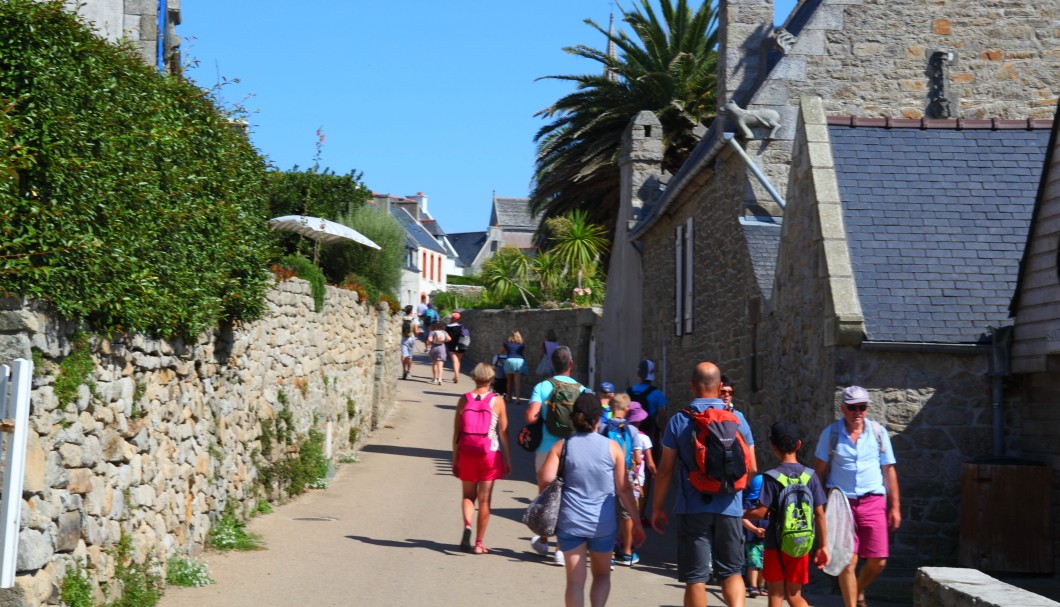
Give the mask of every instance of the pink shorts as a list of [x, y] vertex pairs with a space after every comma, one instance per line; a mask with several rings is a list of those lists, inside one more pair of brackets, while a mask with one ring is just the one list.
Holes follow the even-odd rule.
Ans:
[[777, 549], [764, 549], [764, 566], [762, 570], [762, 575], [766, 582], [783, 582], [803, 585], [809, 583], [809, 554], [799, 557], [790, 556]]
[[848, 498], [854, 522], [854, 549], [859, 558], [887, 558], [889, 554], [889, 544], [886, 508], [886, 497], [882, 495], [869, 495], [859, 498]]
[[495, 480], [503, 477], [503, 458], [500, 451], [491, 451], [483, 455], [474, 455], [458, 454], [457, 467], [458, 478], [463, 481], [475, 482]]

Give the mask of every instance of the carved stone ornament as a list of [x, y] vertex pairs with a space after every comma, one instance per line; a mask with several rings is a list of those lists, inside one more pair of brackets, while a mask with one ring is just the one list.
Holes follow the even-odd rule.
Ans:
[[765, 139], [773, 139], [782, 125], [778, 112], [768, 109], [746, 110], [739, 107], [734, 100], [730, 100], [721, 110], [732, 118], [745, 140], [756, 139], [750, 127], [762, 127], [771, 129]]
[[797, 38], [783, 28], [778, 28], [774, 34], [775, 40], [777, 45], [784, 54], [789, 54], [797, 40]]

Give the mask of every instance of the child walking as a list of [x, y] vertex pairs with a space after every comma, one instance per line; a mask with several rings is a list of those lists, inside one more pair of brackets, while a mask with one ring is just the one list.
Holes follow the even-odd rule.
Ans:
[[766, 534], [763, 575], [768, 587], [768, 607], [781, 607], [785, 599], [791, 607], [807, 607], [808, 603], [801, 595], [802, 586], [809, 581], [809, 560], [814, 541], [813, 529], [815, 525], [820, 546], [814, 559], [818, 568], [823, 568], [829, 561], [824, 510], [826, 499], [821, 483], [812, 470], [800, 464], [797, 459], [797, 452], [802, 445], [797, 429], [790, 422], [778, 422], [771, 427], [770, 438], [772, 448], [781, 464], [767, 473], [756, 508], [744, 511], [744, 519], [770, 518]]
[[[763, 566], [765, 535], [769, 523], [768, 519], [750, 519], [744, 518], [743, 524], [745, 535], [745, 582], [748, 598], [754, 598], [767, 594], [761, 572]], [[752, 478], [744, 492], [744, 510], [751, 510], [757, 507], [764, 481], [764, 474], [758, 473]]]

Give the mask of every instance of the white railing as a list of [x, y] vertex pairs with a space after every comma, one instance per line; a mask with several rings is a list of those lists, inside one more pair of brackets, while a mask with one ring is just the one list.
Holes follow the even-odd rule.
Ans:
[[9, 588], [14, 585], [18, 548], [18, 537], [24, 480], [30, 395], [33, 372], [33, 362], [23, 359], [16, 359], [12, 366], [0, 365], [0, 437], [2, 441], [3, 473], [2, 498], [0, 508], [0, 588]]

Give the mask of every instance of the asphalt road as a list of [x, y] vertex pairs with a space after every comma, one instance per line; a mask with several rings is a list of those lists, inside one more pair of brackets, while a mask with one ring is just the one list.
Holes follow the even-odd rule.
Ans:
[[[266, 549], [252, 552], [208, 553], [204, 556], [217, 583], [203, 588], [169, 588], [160, 607], [215, 607], [439, 605], [536, 607], [563, 604], [564, 570], [529, 550], [529, 530], [519, 521], [523, 511], [535, 494], [531, 456], [515, 446], [512, 477], [496, 483], [493, 499], [493, 516], [484, 542], [493, 552], [487, 555], [463, 554], [457, 547], [461, 535], [460, 482], [450, 474], [450, 442], [453, 417], [458, 396], [474, 386], [465, 375], [459, 384], [430, 385], [430, 367], [418, 356], [411, 379], [398, 382], [398, 401], [391, 417], [370, 438], [355, 463], [341, 465], [327, 490], [313, 490], [251, 522], [247, 528], [262, 535]], [[674, 538], [649, 531], [639, 565], [614, 570], [609, 606], [681, 605], [683, 589], [674, 576]], [[525, 404], [508, 406], [512, 437], [521, 426]], [[839, 606], [839, 596], [807, 593], [812, 605]], [[711, 605], [722, 605], [718, 586], [709, 586]], [[748, 606], [766, 606], [765, 598], [748, 600]], [[814, 586], [827, 590], [827, 583]]]

